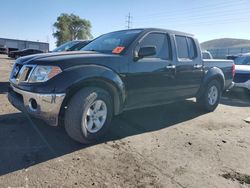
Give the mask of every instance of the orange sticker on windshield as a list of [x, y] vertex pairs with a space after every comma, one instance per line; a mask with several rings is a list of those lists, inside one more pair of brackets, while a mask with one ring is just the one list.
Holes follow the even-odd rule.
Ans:
[[125, 48], [126, 47], [119, 46], [115, 48], [112, 52], [112, 53], [116, 54], [120, 54]]

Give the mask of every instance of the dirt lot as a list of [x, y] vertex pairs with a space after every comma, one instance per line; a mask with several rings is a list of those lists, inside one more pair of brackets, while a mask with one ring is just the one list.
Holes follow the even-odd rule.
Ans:
[[154, 108], [149, 108], [127, 112], [115, 118], [113, 122], [113, 128], [102, 143], [91, 145], [81, 145], [71, 140], [62, 128], [51, 127], [39, 120], [34, 120], [14, 109], [8, 102], [6, 96], [9, 74], [13, 61], [0, 54], [0, 187], [183, 187], [250, 187], [250, 125], [243, 120], [250, 117], [250, 99], [240, 99], [230, 94], [223, 98], [222, 102], [215, 112], [206, 114], [200, 112], [195, 103], [191, 100]]

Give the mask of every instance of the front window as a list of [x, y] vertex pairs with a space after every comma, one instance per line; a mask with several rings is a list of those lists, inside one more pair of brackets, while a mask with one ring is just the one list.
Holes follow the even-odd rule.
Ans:
[[119, 31], [106, 34], [101, 36], [90, 43], [81, 49], [81, 51], [96, 51], [102, 53], [107, 53], [111, 54], [112, 53], [116, 53], [116, 54], [120, 53], [126, 49], [139, 35], [142, 31], [143, 30], [137, 29], [135, 30], [131, 30]]
[[250, 56], [239, 56], [241, 57], [237, 57], [235, 60], [235, 64], [238, 65], [250, 65]]
[[170, 40], [167, 34], [163, 33], [149, 33], [140, 43], [138, 47], [139, 50], [142, 47], [148, 46], [152, 46], [156, 48], [156, 54], [153, 56], [149, 56], [144, 58], [157, 58], [165, 60], [167, 60], [171, 59], [171, 52]]

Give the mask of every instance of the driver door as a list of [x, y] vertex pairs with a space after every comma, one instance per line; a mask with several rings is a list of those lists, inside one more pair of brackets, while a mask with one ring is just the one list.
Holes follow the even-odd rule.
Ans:
[[170, 38], [167, 33], [155, 32], [147, 33], [144, 37], [135, 48], [135, 53], [139, 51], [140, 48], [145, 47], [156, 47], [156, 54], [152, 56], [143, 57], [137, 61], [131, 61], [129, 64], [129, 73], [127, 76], [128, 98], [127, 96], [126, 107], [129, 108], [136, 108], [153, 105], [166, 103], [166, 100], [173, 98], [174, 93], [171, 92], [175, 86], [175, 64], [172, 58], [172, 51], [171, 47]]

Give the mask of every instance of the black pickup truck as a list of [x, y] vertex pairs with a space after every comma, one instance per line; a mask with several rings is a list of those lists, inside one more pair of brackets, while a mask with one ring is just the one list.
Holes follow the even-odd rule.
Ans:
[[219, 102], [222, 92], [232, 87], [234, 71], [234, 65], [232, 60], [202, 60], [201, 50], [198, 41], [190, 34], [169, 30], [151, 29], [136, 29], [119, 31], [106, 34], [99, 37], [90, 43], [78, 52], [53, 53], [29, 56], [17, 59], [10, 76], [9, 101], [18, 109], [33, 116], [39, 117], [51, 125], [56, 126], [62, 122], [69, 136], [78, 142], [87, 143], [95, 141], [101, 137], [111, 125], [112, 117], [121, 113], [126, 110], [165, 104], [171, 102], [188, 98], [196, 97], [198, 103], [207, 111], [214, 111]]

